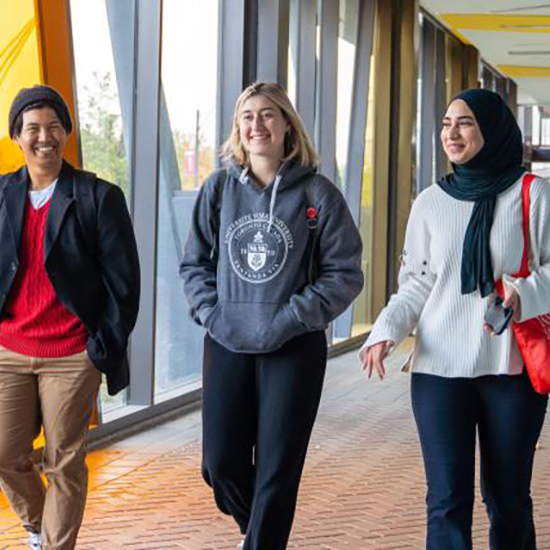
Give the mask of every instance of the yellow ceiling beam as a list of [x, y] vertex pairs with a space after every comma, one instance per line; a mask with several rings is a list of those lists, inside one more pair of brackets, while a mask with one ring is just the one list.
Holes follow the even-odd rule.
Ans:
[[550, 33], [550, 16], [514, 15], [474, 14], [461, 14], [443, 13], [445, 14], [437, 14], [454, 29], [459, 30], [497, 31], [506, 32], [543, 33]]
[[538, 67], [524, 66], [502, 65], [498, 65], [498, 70], [502, 73], [511, 78], [550, 78], [550, 67]]
[[453, 28], [452, 31], [453, 35], [457, 37], [460, 41], [467, 45], [473, 46], [472, 42], [457, 29]]

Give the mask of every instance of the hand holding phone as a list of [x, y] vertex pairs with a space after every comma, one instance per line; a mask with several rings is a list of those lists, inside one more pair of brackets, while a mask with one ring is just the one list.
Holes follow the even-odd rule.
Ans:
[[503, 300], [497, 295], [486, 312], [484, 318], [485, 322], [492, 328], [494, 334], [499, 335], [505, 331], [514, 313], [513, 308], [505, 308], [502, 306]]

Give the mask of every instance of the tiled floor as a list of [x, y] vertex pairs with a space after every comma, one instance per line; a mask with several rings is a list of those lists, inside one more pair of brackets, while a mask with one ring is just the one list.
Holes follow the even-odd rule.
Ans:
[[[364, 381], [354, 353], [331, 360], [324, 396], [309, 453], [299, 499], [298, 510], [289, 548], [308, 550], [334, 549], [341, 550], [422, 550], [424, 546], [424, 479], [418, 442], [411, 415], [408, 391], [409, 375], [398, 372], [396, 365], [402, 358], [397, 354], [392, 360], [386, 382]], [[111, 550], [120, 548], [136, 550], [211, 550], [234, 549], [239, 541], [237, 530], [231, 519], [222, 516], [216, 511], [210, 493], [200, 478], [200, 414], [194, 413], [112, 445], [89, 456], [91, 491], [77, 550]], [[533, 485], [540, 550], [550, 550], [550, 428], [546, 428], [537, 454], [535, 477]], [[22, 549], [23, 532], [4, 501], [0, 499], [0, 549]], [[475, 517], [475, 550], [487, 550], [487, 524], [482, 506], [478, 500]]]

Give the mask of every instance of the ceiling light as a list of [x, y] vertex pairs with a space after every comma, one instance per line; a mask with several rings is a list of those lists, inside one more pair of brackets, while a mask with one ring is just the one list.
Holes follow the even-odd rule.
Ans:
[[550, 8], [550, 4], [538, 4], [540, 5], [535, 5], [520, 7], [501, 10], [491, 10], [491, 13], [508, 13], [526, 11], [530, 11]]
[[516, 24], [510, 25], [502, 24], [498, 26], [502, 29], [510, 30], [519, 29], [538, 29], [545, 30], [550, 28], [550, 25], [538, 24]]

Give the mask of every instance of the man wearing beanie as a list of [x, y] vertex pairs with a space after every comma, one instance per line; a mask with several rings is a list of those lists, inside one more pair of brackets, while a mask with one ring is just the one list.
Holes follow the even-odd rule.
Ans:
[[[63, 152], [72, 128], [70, 113], [64, 100], [55, 89], [42, 85], [20, 90], [13, 102], [9, 115], [9, 135], [21, 149], [27, 163], [20, 170], [0, 177], [0, 487], [29, 533], [29, 548], [48, 550], [70, 550], [74, 548], [83, 516], [87, 492], [87, 471], [85, 463], [85, 437], [100, 383], [102, 372], [106, 374], [109, 393], [113, 395], [129, 384], [129, 371], [126, 351], [129, 336], [137, 317], [140, 287], [139, 265], [133, 229], [123, 193], [118, 187], [77, 169], [63, 160]], [[43, 427], [45, 440], [42, 469], [48, 483], [46, 488], [31, 461], [34, 440]]]

